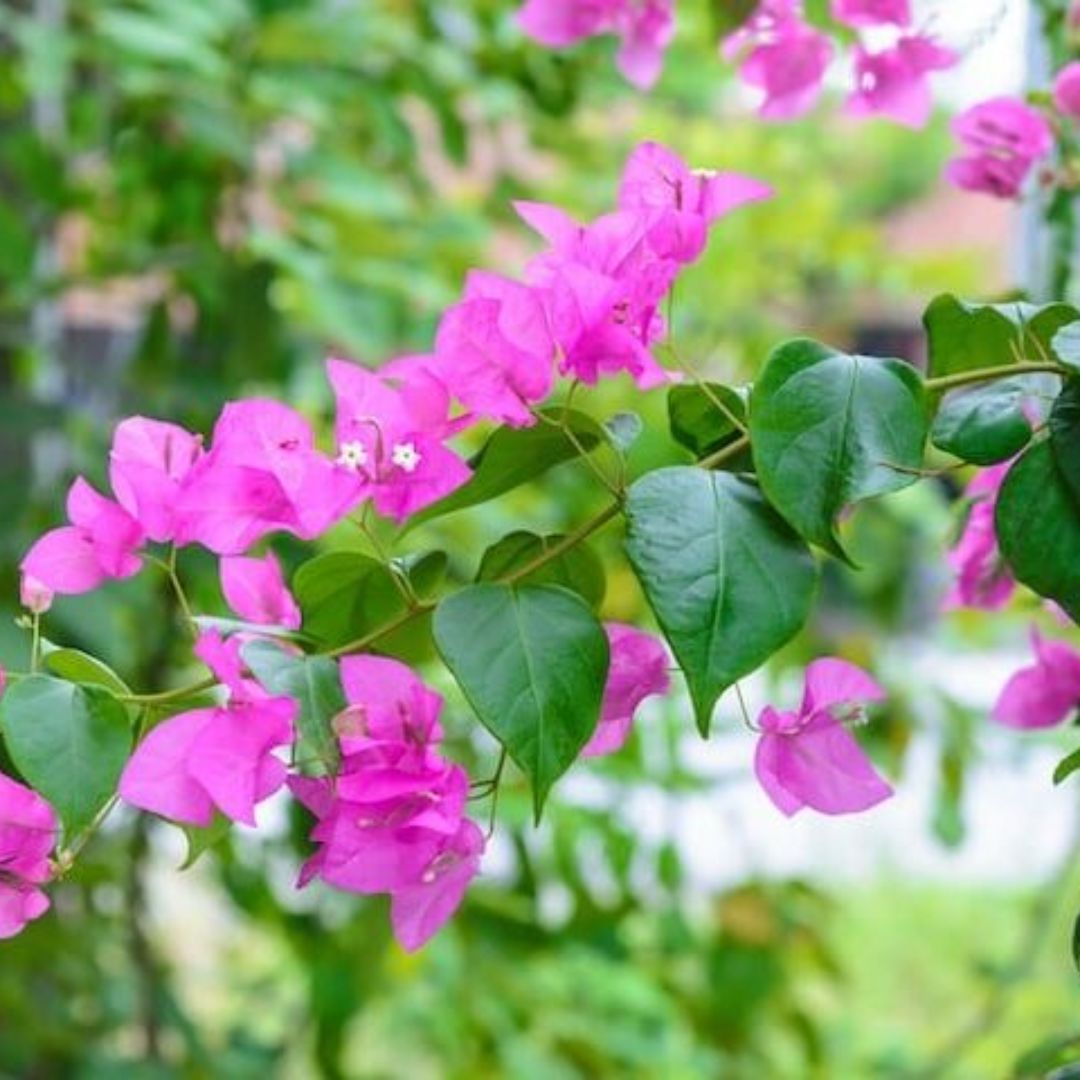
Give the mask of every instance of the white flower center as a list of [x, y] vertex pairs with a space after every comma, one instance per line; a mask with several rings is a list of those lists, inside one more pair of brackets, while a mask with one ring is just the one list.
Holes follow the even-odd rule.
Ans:
[[338, 464], [351, 471], [356, 471], [368, 464], [368, 454], [363, 444], [357, 441], [353, 441], [342, 444], [339, 449], [339, 454], [336, 460]]
[[421, 462], [422, 458], [412, 442], [408, 442], [393, 445], [391, 459], [393, 464], [407, 473], [413, 473]]

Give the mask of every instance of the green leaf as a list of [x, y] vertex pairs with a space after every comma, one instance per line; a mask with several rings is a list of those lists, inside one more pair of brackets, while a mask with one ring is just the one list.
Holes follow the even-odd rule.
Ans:
[[72, 648], [53, 648], [45, 653], [43, 660], [44, 666], [54, 675], [70, 682], [100, 686], [118, 696], [130, 696], [132, 691], [116, 672], [102, 661], [82, 651]]
[[758, 0], [711, 0], [710, 9], [712, 14], [713, 30], [714, 38], [726, 37], [745, 23], [758, 7]]
[[[708, 383], [675, 386], [669, 391], [667, 401], [669, 425], [673, 439], [700, 459], [739, 439], [741, 433], [732, 418], [744, 424], [746, 419], [745, 393], [720, 384]], [[751, 460], [748, 454], [741, 457], [744, 465]], [[741, 468], [733, 468], [728, 471], [745, 471]]]
[[1080, 747], [1061, 760], [1056, 767], [1053, 774], [1053, 782], [1055, 786], [1060, 784], [1075, 772], [1080, 769]]
[[809, 614], [817, 579], [817, 568], [808, 548], [762, 497], [755, 484], [728, 474], [713, 473], [694, 467], [672, 467], [650, 473], [630, 488], [627, 506], [629, 521], [628, 554], [662, 629], [687, 679], [700, 732], [707, 737], [716, 700], [736, 681], [756, 669], [798, 632]]
[[554, 782], [571, 766], [591, 736], [598, 721], [609, 661], [608, 642], [602, 626], [581, 598], [561, 588], [545, 585], [511, 586], [487, 583], [469, 587], [442, 601], [434, 617], [434, 635], [439, 652], [479, 718], [532, 783], [535, 818], [539, 820], [545, 800]]
[[296, 755], [301, 767], [318, 763], [325, 772], [334, 772], [338, 759], [338, 745], [332, 721], [347, 707], [337, 663], [329, 657], [300, 656], [286, 652], [273, 643], [266, 641], [251, 641], [242, 648], [243, 658], [257, 679], [270, 694], [290, 697], [298, 703]]
[[812, 340], [800, 339], [783, 344], [773, 352], [751, 394], [750, 427], [754, 460], [762, 488], [772, 504], [803, 537], [846, 560], [836, 534], [836, 518], [847, 506], [867, 498], [895, 491], [914, 483], [916, 470], [921, 466], [927, 427], [923, 388], [917, 372], [901, 361], [843, 354]]
[[182, 871], [189, 869], [197, 863], [205, 853], [223, 841], [230, 831], [233, 823], [229, 818], [215, 810], [213, 820], [208, 827], [200, 827], [185, 825], [180, 826], [187, 843], [187, 849], [184, 861], [178, 868]]
[[1005, 380], [973, 389], [958, 391], [947, 396], [939, 410], [930, 436], [935, 446], [967, 462], [982, 466], [992, 465], [1008, 459], [1024, 448], [1031, 439], [1032, 427], [1023, 410], [1023, 403], [1031, 394], [1030, 387], [1020, 380]]
[[[334, 647], [348, 644], [385, 625], [405, 612], [407, 607], [400, 582], [396, 583], [389, 567], [373, 558], [356, 552], [330, 552], [315, 557], [302, 565], [293, 577], [293, 592], [302, 612], [304, 633], [322, 644]], [[429, 596], [445, 575], [447, 560], [444, 552], [432, 552], [419, 557], [401, 560], [399, 570], [419, 596]]]
[[79, 685], [48, 676], [34, 675], [14, 684], [0, 700], [0, 726], [9, 755], [23, 777], [54, 806], [69, 838], [88, 826], [114, 793], [131, 749], [131, 729], [125, 708], [104, 687]]
[[[579, 595], [596, 610], [602, 604], [606, 589], [604, 565], [593, 551], [584, 544], [579, 544], [549, 561], [520, 579], [520, 584], [550, 584], [562, 586]], [[477, 575], [477, 581], [495, 581], [519, 571], [566, 538], [561, 535], [540, 536], [526, 531], [516, 531], [505, 536], [485, 551]]]
[[924, 314], [929, 350], [929, 375], [937, 377], [983, 368], [1009, 365], [1021, 360], [1042, 360], [1048, 355], [1054, 336], [1061, 327], [1080, 319], [1080, 313], [1070, 305], [1058, 302], [1040, 306], [1018, 301], [1000, 304], [972, 304], [961, 301], [951, 294], [944, 294], [934, 299]]
[[1080, 385], [1071, 380], [1058, 396], [1051, 410], [1049, 422], [1053, 452], [1059, 470], [1079, 507], [1080, 505]]
[[[492, 500], [513, 489], [538, 477], [557, 465], [580, 456], [580, 451], [562, 428], [541, 421], [530, 428], [499, 427], [490, 437], [485, 445], [469, 463], [474, 472], [471, 480], [444, 499], [414, 515], [406, 528], [410, 529], [424, 522]], [[586, 451], [591, 451], [605, 441], [605, 431], [590, 417], [577, 411], [555, 407], [541, 412], [549, 420], [565, 424]]]
[[1040, 595], [1054, 600], [1076, 621], [1080, 621], [1080, 511], [1056, 463], [1050, 441], [1044, 440], [1030, 446], [1007, 474], [997, 500], [995, 515], [995, 529], [1003, 555], [1017, 579]]

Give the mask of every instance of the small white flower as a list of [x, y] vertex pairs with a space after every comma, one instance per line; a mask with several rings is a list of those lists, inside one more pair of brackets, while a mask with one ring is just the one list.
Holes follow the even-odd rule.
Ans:
[[392, 463], [407, 473], [413, 473], [421, 462], [422, 458], [412, 442], [408, 442], [393, 445], [391, 459]]
[[363, 444], [357, 441], [341, 444], [336, 462], [350, 471], [356, 471], [368, 464], [368, 454]]

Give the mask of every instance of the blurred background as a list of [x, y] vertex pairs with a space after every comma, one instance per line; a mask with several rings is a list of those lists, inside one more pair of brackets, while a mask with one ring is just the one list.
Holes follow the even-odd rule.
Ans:
[[[644, 709], [632, 744], [616, 758], [575, 768], [533, 832], [524, 789], [510, 777], [483, 875], [458, 919], [424, 952], [408, 957], [390, 941], [384, 903], [292, 887], [308, 825], [285, 801], [268, 806], [264, 829], [227, 836], [182, 875], [184, 836], [164, 823], [119, 814], [55, 894], [55, 912], [0, 948], [0, 1077], [700, 1078], [1030, 1077], [1080, 1058], [1080, 994], [1068, 944], [1080, 890], [1078, 798], [1049, 780], [1068, 738], [993, 730], [986, 713], [1009, 672], [1024, 660], [1034, 604], [993, 619], [939, 614], [961, 478], [952, 474], [858, 511], [849, 526], [859, 573], [830, 562], [818, 618], [745, 690], [750, 706], [796, 700], [801, 666], [812, 656], [838, 652], [873, 669], [892, 692], [866, 739], [898, 790], [891, 803], [855, 819], [781, 818], [752, 781], [753, 738], [723, 705], [710, 743], [696, 739], [681, 695]], [[774, 344], [795, 332], [921, 364], [920, 311], [938, 291], [988, 299], [1026, 284], [1024, 225], [1014, 208], [943, 185], [949, 110], [1023, 84], [1028, 6], [1023, 0], [925, 4], [966, 62], [941, 82], [941, 110], [925, 132], [841, 119], [835, 95], [804, 122], [761, 124], [714, 50], [708, 0], [679, 0], [680, 31], [658, 90], [644, 99], [616, 77], [610, 41], [555, 55], [521, 38], [507, 0], [3, 0], [0, 24], [0, 662], [25, 666], [26, 633], [16, 625], [17, 563], [32, 537], [58, 520], [65, 486], [77, 471], [101, 485], [111, 425], [133, 411], [207, 430], [225, 399], [258, 393], [282, 397], [325, 423], [331, 402], [320, 365], [328, 353], [372, 364], [431, 346], [433, 327], [472, 265], [515, 273], [535, 247], [508, 207], [512, 198], [550, 199], [585, 217], [610, 208], [623, 157], [643, 137], [667, 142], [697, 166], [742, 170], [774, 184], [778, 197], [726, 219], [674, 298], [675, 344], [696, 372], [731, 384], [750, 379]], [[189, 661], [163, 583], [149, 575], [55, 606], [47, 637], [100, 655], [145, 690], [168, 684]], [[468, 580], [485, 545], [514, 528], [565, 529], [604, 497], [578, 462], [548, 475], [543, 484], [410, 533], [409, 551], [451, 550], [450, 578]], [[629, 456], [632, 472], [684, 458], [668, 435], [664, 397], [614, 382], [582, 401], [598, 417], [632, 409], [647, 421]], [[640, 618], [645, 607], [612, 532], [602, 540], [606, 618]], [[456, 754], [483, 776], [495, 755], [447, 687]], [[184, 571], [203, 611], [221, 605], [211, 561], [185, 552]], [[423, 629], [390, 647], [422, 665], [432, 656]], [[277, 553], [293, 567], [305, 552], [282, 542]]]

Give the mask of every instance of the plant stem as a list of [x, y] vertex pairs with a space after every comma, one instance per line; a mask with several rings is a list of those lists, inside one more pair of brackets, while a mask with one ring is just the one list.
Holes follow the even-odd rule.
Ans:
[[147, 694], [116, 695], [118, 700], [126, 704], [157, 705], [167, 704], [202, 692], [211, 689], [217, 685], [217, 680], [212, 677], [207, 677], [195, 683], [165, 691]]
[[983, 368], [925, 380], [924, 385], [927, 390], [944, 392], [958, 387], [1028, 374], [1043, 373], [1054, 374], [1064, 378], [1076, 375], [1075, 371], [1052, 361], [1038, 361]]
[[737, 439], [702, 459], [697, 463], [702, 469], [714, 469], [749, 448], [751, 444], [749, 436], [744, 434]]

